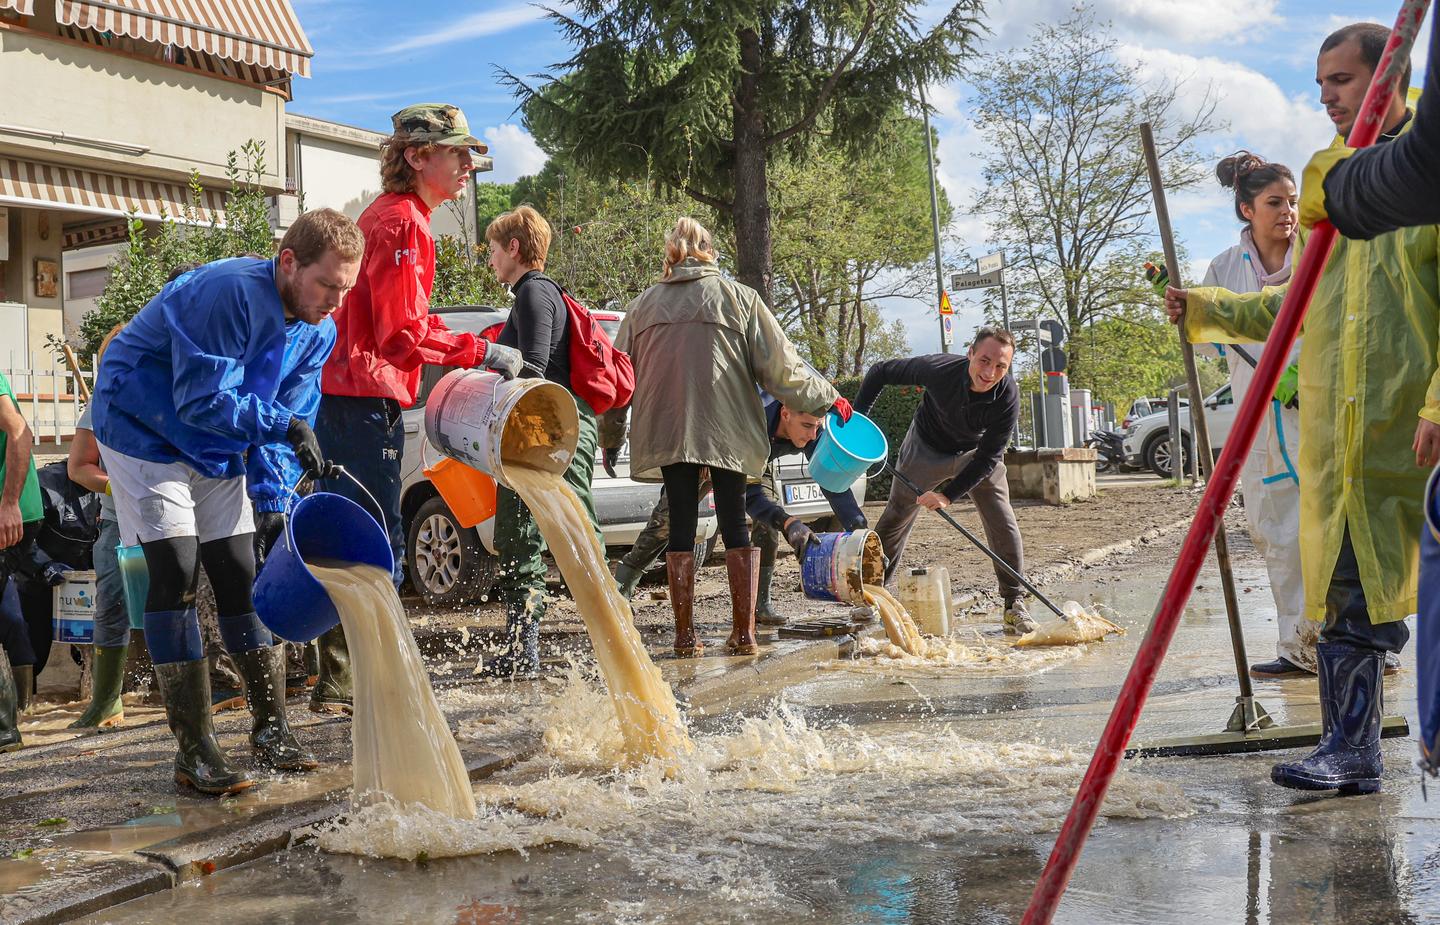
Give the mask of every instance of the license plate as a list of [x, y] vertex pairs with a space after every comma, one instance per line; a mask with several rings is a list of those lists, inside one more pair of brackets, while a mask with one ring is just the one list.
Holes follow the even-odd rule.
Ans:
[[816, 483], [811, 482], [786, 485], [784, 489], [786, 503], [801, 503], [821, 500], [823, 496], [820, 486]]

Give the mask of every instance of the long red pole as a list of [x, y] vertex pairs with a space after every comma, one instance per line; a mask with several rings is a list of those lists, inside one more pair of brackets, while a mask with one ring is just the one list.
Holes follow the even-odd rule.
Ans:
[[[1142, 642], [1024, 916], [1021, 925], [1050, 925], [1141, 711], [1233, 493], [1243, 460], [1248, 455], [1337, 235], [1330, 222], [1321, 222], [1310, 234], [1255, 374], [1180, 552], [1146, 636]], [[1368, 147], [1378, 137], [1400, 76], [1430, 0], [1405, 0], [1348, 142], [1355, 148]]]

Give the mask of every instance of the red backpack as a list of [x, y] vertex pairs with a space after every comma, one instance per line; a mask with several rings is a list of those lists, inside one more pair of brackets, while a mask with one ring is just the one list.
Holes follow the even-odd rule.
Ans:
[[570, 318], [570, 339], [569, 352], [571, 387], [597, 414], [628, 406], [633, 396], [635, 385], [635, 375], [630, 356], [616, 348], [608, 335], [586, 307], [573, 298], [563, 286], [555, 283], [560, 290]]

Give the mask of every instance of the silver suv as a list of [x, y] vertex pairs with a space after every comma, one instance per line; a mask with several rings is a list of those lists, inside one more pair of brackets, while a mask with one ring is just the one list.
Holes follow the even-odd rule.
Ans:
[[[402, 518], [407, 540], [407, 572], [417, 592], [428, 604], [452, 607], [476, 599], [486, 600], [497, 576], [493, 517], [472, 528], [462, 528], [423, 472], [424, 408], [430, 390], [450, 368], [425, 365], [415, 405], [403, 412], [405, 441], [402, 463]], [[660, 493], [659, 484], [634, 482], [628, 478], [628, 450], [622, 450], [616, 478], [609, 477], [597, 459], [591, 488], [606, 547], [629, 547], [643, 530]], [[802, 453], [776, 459], [786, 509], [812, 523], [832, 514], [827, 501], [809, 476]], [[451, 329], [482, 335], [502, 327], [508, 317], [508, 310], [479, 306], [433, 309]], [[713, 500], [709, 495], [701, 501], [698, 530], [712, 550], [717, 539]], [[592, 309], [592, 313], [612, 338], [617, 335], [623, 312]], [[852, 489], [863, 502], [866, 481], [862, 477]], [[424, 453], [431, 463], [438, 457], [434, 448], [425, 448]]]

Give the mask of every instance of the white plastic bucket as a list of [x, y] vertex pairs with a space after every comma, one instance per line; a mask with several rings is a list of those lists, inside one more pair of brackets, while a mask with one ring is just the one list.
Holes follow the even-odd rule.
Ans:
[[96, 573], [92, 570], [76, 570], [65, 573], [65, 581], [54, 588], [53, 637], [55, 642], [86, 645], [93, 644], [94, 638], [95, 615], [97, 610], [96, 593]]
[[456, 370], [443, 377], [430, 392], [425, 409], [425, 428], [430, 443], [442, 453], [482, 471], [508, 485], [505, 464], [518, 464], [559, 474], [565, 471], [573, 458], [578, 439], [578, 413], [573, 396], [564, 387], [544, 379], [505, 379], [498, 374], [476, 370]]

